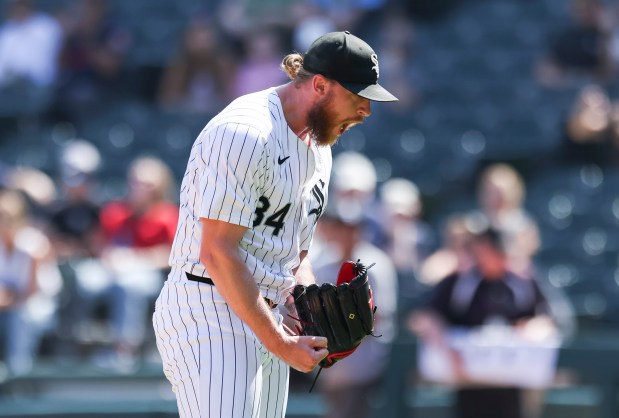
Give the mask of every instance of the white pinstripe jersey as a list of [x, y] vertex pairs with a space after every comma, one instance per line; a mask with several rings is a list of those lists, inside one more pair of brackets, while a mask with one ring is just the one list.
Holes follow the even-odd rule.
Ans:
[[258, 284], [262, 294], [278, 303], [284, 303], [284, 291], [294, 286], [293, 269], [298, 266], [300, 251], [309, 249], [318, 219], [326, 202], [332, 161], [330, 147], [317, 146], [313, 143], [309, 147], [289, 128], [284, 117], [280, 100], [274, 88], [239, 97], [207, 124], [194, 143], [181, 186], [179, 222], [170, 257], [170, 265], [200, 276], [208, 277], [208, 273], [199, 260], [200, 244], [202, 239], [200, 218], [217, 219], [249, 228], [240, 242], [240, 252]]

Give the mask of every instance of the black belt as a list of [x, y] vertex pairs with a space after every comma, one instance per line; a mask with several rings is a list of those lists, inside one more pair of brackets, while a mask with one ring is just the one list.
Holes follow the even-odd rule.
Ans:
[[[215, 285], [211, 278], [194, 275], [188, 272], [185, 272], [186, 274], [187, 279], [191, 281], [198, 282], [206, 284], [213, 286], [215, 286]], [[265, 297], [263, 298], [269, 307], [269, 308], [273, 309], [277, 307], [277, 303], [276, 303], [268, 298]]]

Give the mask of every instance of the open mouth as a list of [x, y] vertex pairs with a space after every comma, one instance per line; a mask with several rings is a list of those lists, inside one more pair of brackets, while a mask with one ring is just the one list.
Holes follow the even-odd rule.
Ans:
[[364, 122], [364, 118], [359, 118], [361, 119], [356, 119], [352, 120], [349, 122], [344, 123], [340, 125], [339, 132], [340, 136], [342, 134], [356, 125], [360, 124]]

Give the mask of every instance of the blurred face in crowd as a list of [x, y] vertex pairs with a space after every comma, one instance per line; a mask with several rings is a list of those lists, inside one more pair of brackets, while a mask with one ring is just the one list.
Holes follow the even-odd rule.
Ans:
[[506, 202], [501, 189], [494, 184], [490, 183], [485, 183], [482, 189], [481, 198], [482, 206], [488, 211], [497, 211], [505, 206]]
[[193, 57], [209, 56], [209, 55], [213, 54], [216, 49], [216, 43], [217, 41], [215, 33], [211, 27], [206, 21], [201, 20], [197, 20], [192, 22], [185, 36], [185, 50], [188, 56]]
[[481, 206], [490, 217], [504, 211], [520, 207], [524, 196], [524, 186], [519, 176], [515, 170], [509, 166], [503, 164], [500, 164], [489, 167], [483, 174], [479, 186], [478, 196]]
[[338, 83], [333, 81], [329, 81], [331, 86], [325, 96], [318, 100], [309, 111], [307, 121], [308, 125], [313, 137], [319, 145], [325, 145], [327, 146], [335, 144], [341, 135], [346, 131], [352, 127], [363, 122], [371, 113], [369, 100], [348, 91]]
[[172, 175], [168, 168], [159, 160], [147, 157], [136, 160], [132, 165], [129, 171], [128, 177], [129, 193], [128, 197], [133, 207], [137, 210], [143, 210], [147, 209], [153, 204], [165, 200], [168, 196], [172, 182]]
[[483, 277], [489, 280], [497, 280], [502, 278], [507, 269], [507, 261], [506, 256], [503, 251], [487, 238], [483, 237], [475, 238], [475, 239], [471, 247], [471, 251], [477, 265]]
[[608, 127], [610, 122], [610, 117], [612, 104], [610, 99], [603, 89], [596, 85], [592, 85], [582, 88], [573, 106], [572, 113], [567, 123], [567, 128], [570, 138], [576, 142], [583, 142], [604, 140], [603, 135]]

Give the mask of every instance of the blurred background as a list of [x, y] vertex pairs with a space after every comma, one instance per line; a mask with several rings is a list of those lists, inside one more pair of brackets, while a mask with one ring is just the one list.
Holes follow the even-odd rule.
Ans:
[[178, 189], [193, 141], [207, 121], [236, 96], [286, 82], [278, 63], [290, 51], [303, 52], [318, 35], [331, 30], [349, 30], [371, 44], [380, 58], [380, 82], [401, 100], [392, 104], [373, 104], [373, 116], [334, 145], [334, 168], [329, 208], [321, 221], [313, 255], [316, 269], [326, 281], [343, 259], [359, 257], [378, 262], [373, 274], [382, 337], [320, 376], [316, 390], [308, 394], [313, 375], [292, 374], [288, 417], [355, 416], [332, 411], [334, 400], [352, 399], [371, 417], [452, 417], [455, 387], [426, 381], [418, 372], [419, 327], [414, 314], [427, 306], [437, 285], [446, 277], [468, 270], [474, 263], [469, 242], [482, 221], [500, 233], [510, 271], [539, 282], [561, 341], [556, 375], [545, 390], [528, 392], [524, 417], [617, 417], [619, 294], [619, 4], [607, 0], [0, 0], [0, 416], [26, 417], [107, 416], [177, 416], [173, 395], [163, 375], [150, 324], [151, 309], [166, 274], [168, 253], [176, 225]]

